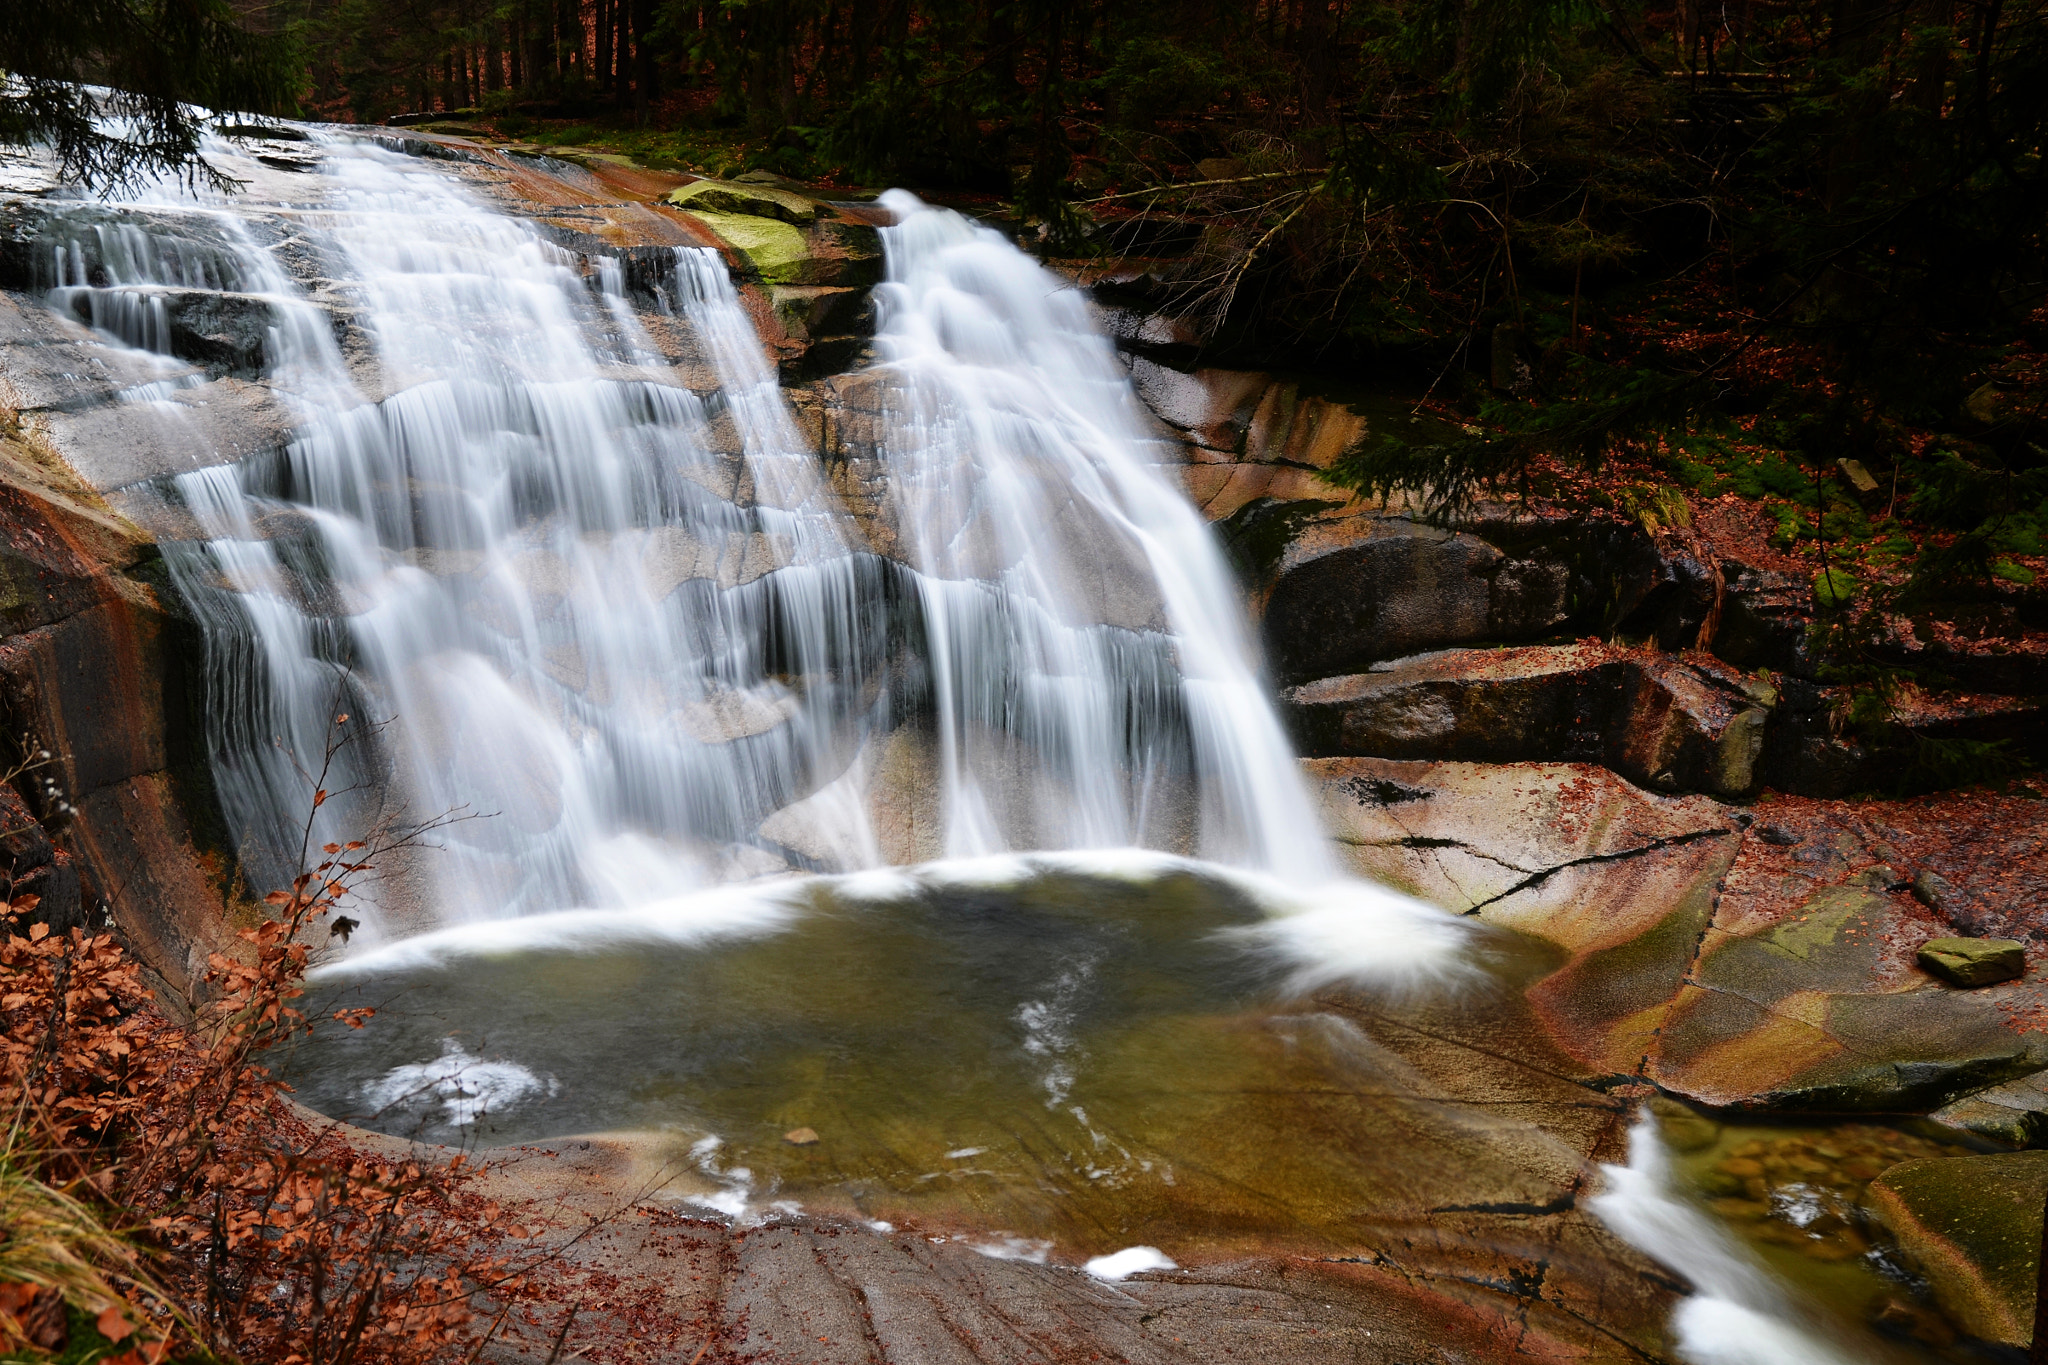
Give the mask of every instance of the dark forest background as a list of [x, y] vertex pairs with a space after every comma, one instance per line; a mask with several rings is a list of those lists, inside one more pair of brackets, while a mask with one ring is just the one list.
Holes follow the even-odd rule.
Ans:
[[[2048, 28], [2037, 0], [743, 0], [292, 0], [304, 8], [266, 12], [296, 36], [307, 64], [307, 107], [364, 123], [417, 111], [459, 111], [542, 141], [617, 142], [658, 163], [665, 152], [710, 172], [764, 168], [799, 179], [957, 191], [1015, 204], [1054, 254], [1157, 257], [1144, 282], [1211, 352], [1344, 364], [1370, 359], [1497, 398], [1495, 420], [1548, 450], [1593, 449], [1637, 429], [1691, 427], [1693, 413], [1774, 417], [1778, 445], [1882, 466], [1927, 456], [1929, 433], [1950, 435], [1917, 487], [1954, 522], [2036, 501], [2038, 425], [2012, 348], [2043, 340], [2044, 132], [2048, 132]], [[1491, 441], [1495, 463], [1527, 454]]]

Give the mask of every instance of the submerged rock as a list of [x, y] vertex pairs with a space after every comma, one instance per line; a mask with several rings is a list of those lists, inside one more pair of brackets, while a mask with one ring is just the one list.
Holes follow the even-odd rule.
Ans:
[[2017, 979], [2024, 975], [2026, 968], [2023, 943], [2013, 939], [1951, 937], [1931, 940], [1921, 947], [1917, 958], [1922, 967], [1957, 987], [1972, 988]]
[[2048, 1200], [2048, 1151], [1912, 1161], [1891, 1168], [1870, 1185], [1870, 1208], [1895, 1236], [1901, 1250], [1926, 1281], [1939, 1304], [1970, 1336], [2021, 1347], [2031, 1342], [2042, 1236], [2044, 1200]]

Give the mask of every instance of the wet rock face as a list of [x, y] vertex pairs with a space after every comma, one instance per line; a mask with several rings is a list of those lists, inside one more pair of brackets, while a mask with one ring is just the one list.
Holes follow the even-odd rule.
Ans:
[[1326, 676], [1433, 648], [1528, 641], [1561, 634], [1618, 634], [1674, 650], [1697, 647], [1719, 601], [1711, 570], [1678, 544], [1662, 545], [1635, 524], [1608, 517], [1535, 517], [1501, 512], [1452, 531], [1428, 526], [1392, 508], [1359, 506], [1325, 484], [1325, 500], [1257, 498], [1237, 508], [1218, 528], [1246, 575], [1265, 647], [1276, 673], [1290, 682]]
[[1941, 1122], [1995, 1141], [2022, 1142], [2048, 1122], [2041, 1068], [2048, 1063], [2048, 1040], [2012, 1025], [2042, 1009], [2048, 984], [2016, 981], [1963, 992], [1933, 977], [1916, 962], [1919, 945], [1951, 932], [1909, 893], [1902, 851], [1838, 823], [1823, 823], [1790, 844], [1765, 842], [1761, 826], [1703, 796], [1657, 797], [1599, 766], [1335, 759], [1304, 760], [1327, 824], [1359, 873], [1546, 945], [1563, 956], [1521, 991], [1548, 1046], [1573, 1059], [1582, 1079], [1628, 1074], [1711, 1108], [1847, 1113], [1935, 1111]]
[[0, 641], [0, 707], [9, 735], [52, 757], [20, 781], [31, 800], [0, 788], [0, 854], [19, 894], [38, 895], [35, 917], [57, 926], [97, 924], [110, 915], [150, 965], [183, 988], [202, 975], [207, 955], [230, 936], [219, 912], [220, 897], [203, 873], [171, 774], [175, 762], [202, 763], [182, 709], [189, 642], [153, 586], [154, 550], [145, 534], [123, 521], [38, 446], [0, 440], [0, 617], [8, 632]]
[[1307, 754], [1450, 759], [1479, 762], [1574, 761], [1603, 763], [1642, 786], [1661, 791], [1693, 790], [1734, 798], [1755, 790], [1770, 697], [1757, 683], [1708, 663], [1685, 663], [1654, 654], [1628, 653], [1597, 644], [1496, 650], [1446, 650], [1378, 665], [1368, 672], [1326, 679], [1285, 690], [1281, 703], [1301, 751]]
[[1967, 1333], [1987, 1341], [2023, 1347], [2032, 1340], [2044, 1204], [2048, 1197], [2048, 1151], [2009, 1154], [1911, 1161], [1886, 1170], [1869, 1188], [1872, 1209], [1931, 1288], [1939, 1304]]

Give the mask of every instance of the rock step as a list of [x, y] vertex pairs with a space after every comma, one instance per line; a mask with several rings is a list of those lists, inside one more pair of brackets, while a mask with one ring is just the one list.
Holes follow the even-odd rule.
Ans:
[[1836, 731], [1833, 693], [1798, 678], [1784, 679], [1783, 690], [1702, 653], [1674, 655], [1595, 643], [1573, 645], [1443, 649], [1375, 664], [1365, 671], [1303, 683], [1282, 692], [1282, 708], [1300, 752], [1311, 757], [1345, 756], [1492, 762], [1587, 762], [1600, 764], [1651, 790], [1704, 792], [1732, 800], [1752, 795], [1765, 785], [1789, 794], [1830, 798], [1885, 790], [1925, 779], [1945, 786], [1920, 747], [1926, 741], [1996, 742], [2009, 758], [2039, 760], [2048, 748], [2043, 702], [2024, 698], [1927, 696], [1903, 700], [1896, 712], [1904, 732], [1875, 741]]
[[2048, 1194], [2048, 1152], [2031, 1151], [2007, 1154], [1909, 1161], [1886, 1170], [1870, 1187], [1871, 1210], [1893, 1234], [1912, 1268], [1925, 1279], [1941, 1307], [1972, 1337], [2022, 1348], [2032, 1339], [2045, 1198]]
[[1740, 797], [1756, 791], [1774, 690], [1711, 660], [1687, 660], [1593, 644], [1495, 649], [1454, 649], [1431, 652], [1287, 689], [1280, 701], [1300, 752], [1315, 757], [1347, 756], [1487, 762], [1594, 762], [1645, 788]]

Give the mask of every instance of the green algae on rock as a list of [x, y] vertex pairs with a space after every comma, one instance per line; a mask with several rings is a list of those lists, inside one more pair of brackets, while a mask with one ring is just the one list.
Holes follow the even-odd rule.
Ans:
[[2042, 1234], [2044, 1199], [2048, 1199], [2048, 1152], [2021, 1152], [1995, 1155], [1909, 1161], [1887, 1170], [1869, 1186], [1870, 1206], [1929, 1285], [1937, 1301], [1968, 1333], [1990, 1341], [2023, 1346], [2031, 1340]]
[[711, 231], [721, 240], [742, 253], [764, 281], [772, 283], [800, 283], [801, 268], [808, 253], [808, 244], [802, 231], [786, 222], [774, 218], [691, 209], [689, 215]]
[[2024, 944], [2015, 939], [1950, 937], [1930, 940], [1919, 950], [1918, 961], [1922, 967], [1958, 987], [1973, 988], [2018, 979], [2025, 974]]
[[667, 198], [668, 203], [695, 211], [769, 218], [797, 225], [810, 224], [817, 216], [817, 205], [801, 194], [756, 184], [745, 184], [715, 180], [699, 180], [676, 189]]

